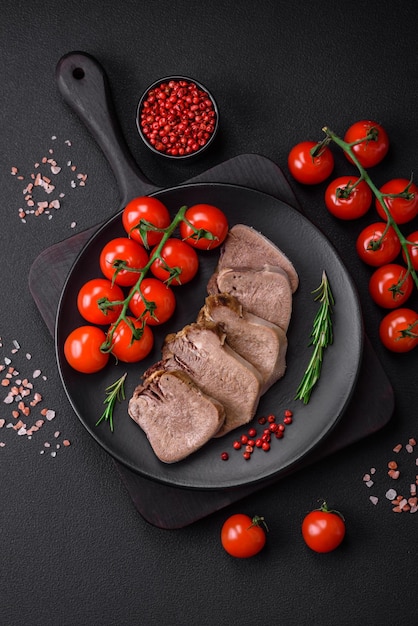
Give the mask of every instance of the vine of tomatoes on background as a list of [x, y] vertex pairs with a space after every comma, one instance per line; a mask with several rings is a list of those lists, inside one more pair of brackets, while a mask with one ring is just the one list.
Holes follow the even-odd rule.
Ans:
[[341, 148], [349, 163], [357, 167], [357, 174], [340, 176], [328, 184], [324, 196], [324, 203], [328, 211], [335, 217], [342, 220], [354, 220], [367, 215], [373, 204], [378, 218], [359, 233], [355, 246], [358, 256], [365, 263], [375, 269], [369, 281], [369, 292], [374, 302], [384, 310], [391, 309], [382, 319], [379, 328], [379, 336], [382, 343], [388, 350], [399, 353], [412, 351], [418, 344], [418, 312], [405, 307], [412, 294], [418, 290], [418, 230], [404, 235], [399, 226], [408, 224], [418, 216], [418, 186], [409, 178], [392, 178], [378, 189], [366, 170], [379, 164], [388, 153], [390, 142], [386, 131], [382, 125], [371, 120], [360, 120], [351, 125], [342, 139], [327, 127], [323, 128], [326, 137], [320, 142], [302, 141], [291, 149], [288, 156], [288, 168], [294, 179], [300, 183], [312, 185], [325, 182], [331, 175], [334, 169], [334, 159], [329, 145], [333, 143]]
[[[122, 212], [121, 219], [126, 236], [116, 237], [107, 242], [101, 250], [98, 261], [102, 275], [87, 281], [77, 295], [77, 309], [86, 324], [74, 329], [67, 337], [64, 344], [64, 355], [70, 366], [77, 371], [90, 374], [102, 370], [107, 364], [111, 354], [119, 361], [128, 363], [141, 361], [148, 356], [154, 345], [153, 327], [166, 323], [172, 316], [176, 307], [175, 289], [191, 281], [196, 276], [199, 266], [198, 252], [216, 248], [222, 244], [228, 232], [228, 222], [224, 213], [217, 207], [206, 204], [200, 204], [189, 207], [181, 207], [172, 221], [168, 210], [162, 202], [153, 197], [141, 196], [130, 201]], [[180, 237], [175, 236], [177, 230]]]

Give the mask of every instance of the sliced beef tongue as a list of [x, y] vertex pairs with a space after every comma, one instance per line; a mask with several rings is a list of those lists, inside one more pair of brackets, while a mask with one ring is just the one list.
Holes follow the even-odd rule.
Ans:
[[287, 337], [285, 332], [282, 328], [246, 311], [235, 297], [226, 293], [207, 296], [205, 304], [199, 312], [198, 321], [208, 320], [219, 324], [226, 334], [226, 342], [232, 349], [252, 364], [261, 374], [263, 378], [262, 394], [284, 375], [286, 367]]
[[245, 310], [266, 320], [278, 326], [287, 331], [290, 322], [292, 310], [292, 293], [288, 276], [284, 270], [277, 266], [270, 266], [266, 265], [259, 269], [245, 267], [241, 268], [233, 268], [227, 267], [220, 270], [216, 275], [216, 286], [212, 281], [208, 286], [209, 295], [224, 292], [234, 295]]
[[216, 398], [225, 407], [225, 421], [216, 435], [220, 436], [250, 421], [254, 417], [259, 401], [263, 385], [263, 378], [259, 371], [250, 363], [229, 347], [225, 340], [225, 334], [219, 325], [210, 322], [202, 321], [190, 324], [177, 333], [168, 335], [165, 341], [162, 352], [164, 367], [168, 370], [176, 370], [180, 369], [186, 372], [195, 383], [207, 394]]
[[287, 256], [271, 241], [261, 233], [252, 227], [242, 224], [236, 224], [231, 228], [225, 241], [220, 251], [220, 257], [217, 269], [218, 272], [224, 268], [240, 268], [244, 267], [256, 269], [260, 269], [266, 265], [277, 266], [281, 268], [287, 273], [291, 287], [292, 292], [295, 292], [299, 283], [298, 275], [295, 268]]
[[178, 462], [197, 450], [210, 440], [218, 431], [225, 419], [225, 411], [223, 405], [217, 400], [210, 397], [201, 390], [184, 371], [168, 371], [164, 369], [156, 369], [144, 379], [143, 384], [137, 387], [129, 403], [128, 411], [133, 420], [143, 429], [155, 454], [162, 462], [169, 463]]

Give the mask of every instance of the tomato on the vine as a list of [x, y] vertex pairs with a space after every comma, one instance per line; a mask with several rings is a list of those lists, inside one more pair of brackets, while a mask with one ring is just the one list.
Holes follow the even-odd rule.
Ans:
[[372, 298], [375, 303], [383, 308], [392, 309], [402, 306], [407, 302], [412, 293], [414, 285], [411, 275], [407, 272], [406, 268], [398, 264], [387, 264], [376, 269], [370, 278], [369, 283], [369, 291]]
[[401, 251], [401, 245], [398, 237], [391, 225], [386, 231], [388, 225], [384, 222], [375, 222], [365, 227], [358, 236], [356, 243], [356, 249], [359, 256], [362, 261], [371, 266], [377, 267], [394, 261]]
[[[183, 220], [180, 224], [180, 234], [183, 240], [187, 241], [187, 243], [196, 248], [203, 250], [213, 249], [221, 245], [228, 233], [228, 222], [224, 213], [216, 206], [205, 204], [197, 204], [187, 209], [184, 216], [188, 223]], [[209, 237], [200, 231], [207, 231], [210, 235]]]
[[73, 330], [66, 339], [64, 345], [64, 354], [67, 361], [72, 368], [82, 373], [88, 374], [97, 372], [105, 367], [109, 359], [109, 354], [101, 351], [101, 346], [106, 342], [106, 336], [103, 330], [95, 326], [85, 325]]
[[116, 284], [112, 285], [111, 281], [105, 278], [94, 278], [85, 283], [79, 291], [77, 298], [77, 307], [83, 318], [93, 324], [103, 325], [107, 325], [116, 321], [122, 309], [122, 304], [116, 304], [110, 307], [105, 306], [106, 302], [123, 302], [124, 296], [122, 289]]
[[[403, 224], [409, 222], [417, 216], [418, 212], [418, 187], [415, 183], [403, 178], [398, 178], [387, 181], [380, 189], [381, 194], [388, 194], [388, 196], [383, 198], [385, 204], [394, 221], [398, 224]], [[377, 212], [381, 218], [387, 221], [387, 216], [385, 211], [380, 202], [376, 199], [375, 203]]]
[[[179, 239], [173, 238], [169, 238], [164, 244], [160, 254], [161, 258], [156, 258], [152, 264], [150, 269], [154, 276], [164, 282], [169, 282], [170, 285], [179, 285], [184, 284], [192, 280], [197, 273], [199, 265], [198, 257], [196, 251], [187, 243]], [[156, 249], [155, 247], [151, 253], [152, 257]]]
[[[299, 182], [305, 184], [317, 184], [326, 180], [332, 173], [334, 166], [334, 158], [330, 149], [326, 146], [322, 146], [318, 143], [313, 141], [303, 141], [294, 146], [290, 151], [288, 157], [288, 168], [293, 177]], [[312, 151], [317, 151], [316, 155], [312, 157]]]
[[[365, 168], [369, 168], [374, 166], [381, 162], [388, 152], [389, 148], [389, 138], [385, 129], [379, 124], [370, 120], [362, 120], [354, 123], [346, 132], [344, 138], [345, 142], [351, 144], [359, 141], [351, 147], [352, 151], [360, 163]], [[345, 153], [348, 160], [352, 162], [351, 156]], [[369, 136], [367, 140], [365, 138]]]
[[379, 334], [382, 344], [389, 350], [398, 353], [405, 353], [414, 349], [418, 344], [418, 313], [411, 309], [407, 308], [398, 308], [388, 313], [382, 320], [379, 327]]
[[325, 192], [325, 204], [330, 213], [339, 219], [350, 220], [359, 218], [366, 214], [372, 203], [372, 194], [371, 190], [365, 181], [358, 182], [355, 177], [347, 176], [341, 176], [330, 183]]
[[[134, 291], [130, 300], [129, 305], [130, 310], [137, 318], [141, 317], [148, 325], [155, 326], [165, 323], [174, 313], [176, 306], [176, 299], [172, 289], [161, 281], [155, 278], [146, 278], [142, 280], [139, 290]], [[146, 309], [143, 297], [151, 308]]]
[[320, 509], [310, 511], [305, 517], [302, 523], [302, 535], [305, 542], [309, 548], [318, 553], [324, 553], [332, 551], [340, 545], [344, 538], [346, 530], [345, 521], [340, 513], [329, 509], [324, 502]]
[[[418, 271], [418, 231], [414, 231], [406, 237], [408, 241], [416, 245], [408, 245], [408, 251], [412, 264], [413, 268]], [[403, 249], [402, 254], [405, 263], [406, 261], [406, 255]]]
[[146, 247], [154, 246], [160, 242], [164, 233], [150, 229], [140, 233], [144, 226], [143, 222], [147, 222], [157, 229], [166, 229], [170, 224], [170, 215], [168, 210], [164, 204], [156, 198], [147, 196], [142, 196], [133, 199], [127, 204], [122, 213], [122, 221], [124, 229], [131, 238], [143, 245], [146, 244]]
[[245, 514], [239, 513], [231, 516], [224, 522], [221, 531], [221, 542], [223, 547], [227, 553], [234, 557], [241, 558], [246, 558], [254, 556], [262, 550], [266, 542], [266, 533], [264, 529], [261, 525], [262, 524], [266, 527], [263, 517], [256, 516], [252, 518]]
[[[135, 284], [140, 276], [140, 272], [132, 271], [144, 268], [148, 262], [148, 254], [143, 246], [128, 237], [118, 237], [109, 241], [102, 249], [99, 260], [101, 270], [106, 278], [121, 286], [131, 286]], [[124, 269], [125, 267], [132, 269]]]
[[[140, 361], [147, 357], [154, 345], [154, 336], [152, 331], [148, 325], [143, 326], [141, 322], [132, 317], [128, 317], [129, 325], [126, 320], [121, 320], [115, 328], [112, 339], [111, 352], [118, 360], [128, 363], [132, 363]], [[137, 339], [133, 337], [133, 331], [129, 324], [131, 324], [140, 332], [142, 328], [142, 335]]]

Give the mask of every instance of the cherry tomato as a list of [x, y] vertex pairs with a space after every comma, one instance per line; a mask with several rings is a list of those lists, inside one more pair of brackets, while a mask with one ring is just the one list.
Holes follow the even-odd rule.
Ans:
[[[104, 247], [101, 252], [99, 261], [101, 270], [105, 276], [110, 280], [121, 286], [131, 286], [135, 284], [140, 276], [140, 272], [135, 272], [122, 268], [125, 266], [135, 269], [141, 269], [146, 265], [149, 259], [146, 250], [134, 240], [127, 237], [118, 237], [108, 242]], [[121, 271], [116, 270], [118, 265], [122, 267]]]
[[[113, 334], [111, 352], [118, 360], [128, 363], [132, 363], [140, 361], [147, 357], [154, 345], [154, 337], [152, 331], [147, 324], [143, 328], [143, 332], [141, 337], [137, 339], [133, 339], [132, 329], [124, 319], [117, 326]], [[131, 316], [127, 318], [136, 329], [141, 329], [142, 323]]]
[[332, 551], [340, 545], [344, 538], [346, 530], [344, 518], [338, 512], [329, 510], [325, 502], [320, 509], [309, 512], [305, 517], [302, 523], [302, 535], [305, 542], [309, 548], [318, 553], [324, 553]]
[[84, 319], [94, 324], [103, 325], [107, 325], [116, 321], [122, 309], [122, 304], [113, 306], [109, 308], [100, 305], [105, 299], [109, 302], [120, 302], [124, 300], [124, 295], [122, 290], [119, 286], [104, 278], [96, 278], [89, 281], [82, 286], [78, 294], [77, 301], [77, 306], [80, 313]]
[[[409, 254], [412, 264], [413, 268], [418, 271], [418, 231], [414, 231], [414, 232], [407, 236], [408, 242], [413, 242], [417, 245], [412, 245], [408, 246], [408, 250]], [[402, 254], [405, 263], [406, 261], [406, 255], [403, 249]]]
[[132, 296], [129, 305], [131, 311], [137, 318], [141, 317], [148, 325], [155, 326], [165, 323], [173, 314], [176, 307], [176, 298], [171, 288], [156, 278], [146, 278], [141, 281], [140, 291], [145, 299], [150, 303], [153, 309], [147, 311], [143, 300], [139, 292], [135, 291]]
[[254, 556], [262, 550], [266, 542], [266, 534], [264, 528], [259, 524], [264, 523], [264, 518], [256, 516], [252, 518], [245, 514], [240, 513], [230, 516], [224, 523], [221, 530], [221, 543], [226, 552], [232, 556], [239, 558], [246, 558]]
[[388, 224], [384, 222], [377, 222], [369, 225], [364, 228], [359, 235], [356, 242], [356, 249], [359, 256], [362, 261], [371, 266], [377, 267], [394, 261], [401, 251], [401, 245], [398, 237], [394, 229], [390, 226], [384, 236], [383, 235]]
[[109, 358], [109, 354], [105, 353], [100, 350], [101, 345], [106, 341], [106, 336], [103, 330], [97, 327], [88, 325], [84, 325], [73, 330], [67, 338], [64, 344], [64, 354], [67, 361], [72, 368], [80, 372], [88, 374], [97, 372], [105, 367]]
[[[288, 156], [288, 168], [293, 177], [299, 182], [305, 184], [317, 184], [326, 180], [332, 173], [334, 166], [334, 158], [330, 149], [326, 146], [319, 148], [319, 144], [313, 141], [303, 141], [294, 146], [291, 150]], [[318, 155], [313, 157], [311, 151], [318, 147]]]
[[412, 293], [414, 285], [411, 275], [407, 273], [406, 268], [398, 264], [387, 264], [376, 269], [372, 275], [369, 282], [369, 291], [371, 296], [375, 303], [384, 308], [391, 309], [402, 306], [407, 302]]
[[[403, 224], [408, 222], [415, 218], [418, 213], [418, 186], [403, 178], [397, 178], [387, 182], [380, 188], [380, 192], [384, 194], [401, 194], [406, 193], [407, 197], [385, 197], [384, 202], [390, 213], [394, 221], [398, 224]], [[376, 199], [375, 204], [378, 213], [383, 220], [387, 221], [387, 217], [385, 212], [379, 201]]]
[[343, 176], [338, 178], [329, 184], [325, 192], [325, 203], [331, 214], [340, 219], [347, 220], [356, 219], [361, 217], [367, 213], [372, 203], [372, 193], [366, 182], [361, 181], [356, 185], [356, 179], [350, 176]]
[[400, 308], [389, 312], [381, 321], [379, 329], [379, 334], [382, 344], [389, 350], [398, 353], [404, 353], [413, 350], [418, 344], [418, 313], [411, 309], [407, 308]]
[[[386, 155], [389, 149], [389, 138], [384, 128], [379, 124], [370, 120], [361, 120], [353, 124], [346, 132], [344, 139], [348, 143], [352, 143], [363, 139], [370, 134], [370, 138], [367, 140], [352, 146], [352, 151], [360, 163], [365, 168], [369, 168], [374, 166], [381, 162]], [[351, 157], [346, 154], [347, 159], [352, 162]]]
[[[161, 251], [162, 260], [158, 258], [153, 262], [150, 269], [154, 276], [162, 281], [169, 281], [170, 285], [177, 285], [184, 284], [192, 280], [197, 273], [199, 264], [197, 253], [194, 249], [182, 240], [173, 238], [169, 238], [165, 243]], [[163, 265], [165, 264], [174, 271], [175, 268], [177, 273], [171, 280], [169, 270]], [[152, 250], [151, 257], [156, 249]]]
[[167, 208], [161, 201], [154, 197], [142, 196], [133, 199], [127, 204], [122, 213], [122, 223], [125, 230], [130, 237], [141, 244], [147, 247], [153, 246], [159, 243], [163, 236], [162, 232], [150, 230], [144, 232], [145, 241], [141, 234], [140, 228], [144, 225], [140, 225], [141, 220], [148, 222], [158, 229], [165, 229], [171, 224], [170, 215]]
[[[224, 213], [218, 208], [214, 206], [206, 204], [198, 204], [186, 209], [185, 217], [189, 223], [182, 221], [180, 224], [180, 234], [183, 240], [186, 240], [189, 245], [202, 250], [207, 250], [219, 247], [226, 238], [228, 231], [228, 222]], [[203, 234], [195, 233], [192, 227], [199, 231], [203, 230], [208, 232], [214, 238], [209, 238]]]

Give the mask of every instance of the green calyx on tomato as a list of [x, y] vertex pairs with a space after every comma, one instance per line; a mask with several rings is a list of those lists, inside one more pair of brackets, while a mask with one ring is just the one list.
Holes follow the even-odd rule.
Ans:
[[352, 176], [342, 176], [330, 183], [325, 192], [325, 204], [331, 214], [340, 219], [348, 220], [360, 218], [367, 213], [372, 203], [372, 193], [366, 182], [360, 178], [353, 181]]
[[345, 519], [339, 511], [330, 510], [325, 501], [321, 507], [308, 513], [303, 520], [301, 529], [303, 538], [307, 546], [314, 551], [320, 553], [326, 553], [335, 550], [342, 542], [346, 533]]
[[398, 308], [388, 313], [381, 321], [379, 329], [379, 334], [382, 344], [389, 350], [396, 353], [406, 353], [418, 346], [418, 313], [411, 309], [407, 308]]
[[413, 288], [413, 281], [411, 275], [407, 272], [406, 268], [398, 264], [393, 263], [384, 265], [376, 269], [370, 278], [369, 283], [369, 291], [371, 296], [375, 303], [384, 308], [392, 309], [404, 305], [412, 294]]
[[332, 153], [328, 146], [329, 141], [326, 137], [322, 142], [306, 141], [300, 142], [291, 149], [288, 156], [288, 168], [293, 177], [299, 182], [305, 184], [317, 184], [326, 180], [332, 173], [334, 166], [334, 158]]
[[230, 516], [224, 523], [221, 530], [221, 543], [225, 551], [232, 556], [238, 558], [246, 558], [254, 556], [260, 552], [264, 547], [266, 542], [266, 532], [268, 529], [264, 517], [257, 516], [251, 517], [245, 514], [240, 513]]

